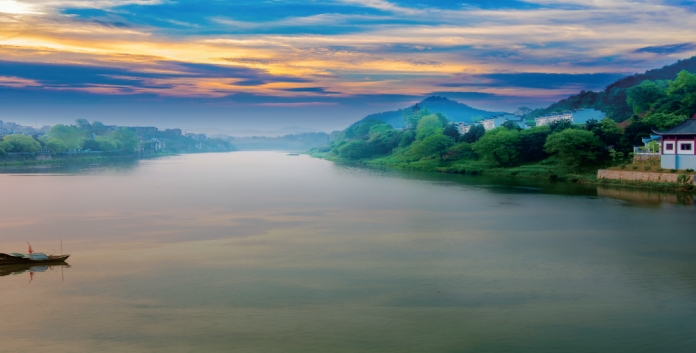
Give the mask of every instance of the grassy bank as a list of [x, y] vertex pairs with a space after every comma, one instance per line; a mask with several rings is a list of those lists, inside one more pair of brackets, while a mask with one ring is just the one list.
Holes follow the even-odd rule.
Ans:
[[[583, 170], [581, 172], [569, 170], [552, 158], [536, 163], [532, 163], [509, 168], [499, 167], [489, 162], [478, 160], [470, 160], [442, 161], [437, 158], [423, 159], [416, 161], [406, 161], [394, 155], [384, 157], [354, 161], [343, 159], [330, 153], [312, 153], [313, 157], [322, 158], [339, 163], [375, 167], [384, 167], [405, 170], [413, 170], [455, 174], [492, 176], [512, 178], [546, 180], [554, 182], [565, 182], [627, 188], [646, 189], [694, 193], [696, 189], [695, 185], [687, 185], [681, 184], [601, 179], [597, 179], [597, 172], [599, 168], [591, 168]], [[649, 171], [657, 171], [654, 162], [638, 162], [635, 170]], [[623, 170], [634, 170], [631, 164], [623, 166]], [[613, 167], [612, 169], [622, 170], [622, 167]]]

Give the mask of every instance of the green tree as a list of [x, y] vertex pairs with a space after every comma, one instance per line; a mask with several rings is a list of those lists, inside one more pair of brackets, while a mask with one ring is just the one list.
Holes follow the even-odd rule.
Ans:
[[424, 138], [423, 140], [417, 141], [411, 146], [410, 155], [418, 159], [433, 155], [438, 155], [441, 161], [444, 159], [444, 155], [446, 154], [448, 149], [454, 145], [454, 141], [449, 137], [445, 136], [440, 133], [435, 133]]
[[61, 140], [68, 150], [73, 150], [78, 149], [82, 146], [84, 139], [85, 141], [86, 132], [80, 130], [76, 127], [59, 124], [54, 126], [48, 131], [47, 136], [48, 140], [52, 139], [56, 139]]
[[7, 152], [23, 152], [34, 153], [38, 151], [41, 147], [40, 143], [33, 139], [32, 137], [23, 135], [9, 135], [4, 137], [0, 147]]
[[54, 138], [49, 138], [44, 147], [54, 153], [64, 152], [68, 149], [64, 142], [62, 140]]
[[373, 153], [371, 147], [366, 141], [362, 140], [358, 140], [349, 142], [341, 146], [337, 149], [338, 155], [343, 158], [351, 160], [355, 160], [372, 157]]
[[465, 142], [460, 142], [449, 149], [446, 154], [447, 159], [457, 160], [460, 159], [471, 159], [475, 158], [475, 154], [472, 147], [472, 144]]
[[677, 125], [681, 123], [687, 119], [687, 116], [683, 115], [679, 115], [666, 113], [653, 113], [646, 116], [641, 120], [644, 123], [654, 127], [659, 130], [663, 130], [668, 129]]
[[438, 116], [434, 114], [432, 114], [422, 118], [418, 123], [416, 130], [416, 140], [422, 140], [427, 137], [432, 135], [437, 134], [442, 132], [442, 123]]
[[88, 139], [89, 140], [85, 140], [82, 146], [82, 149], [85, 150], [97, 151], [101, 151], [100, 145], [96, 140]]
[[483, 137], [486, 132], [485, 127], [481, 124], [476, 124], [471, 127], [468, 132], [463, 135], [462, 134], [461, 141], [463, 141], [469, 143], [474, 143], [480, 139], [482, 137]]
[[672, 111], [674, 114], [681, 115], [691, 116], [696, 113], [696, 75], [692, 74], [687, 71], [681, 71], [673, 81], [669, 83], [669, 87], [667, 90], [667, 94], [673, 99], [679, 102], [679, 109]]
[[651, 81], [645, 81], [641, 84], [627, 89], [627, 103], [632, 109], [634, 114], [639, 115], [651, 109], [652, 105], [661, 99], [667, 97], [667, 93], [666, 89]]
[[458, 126], [454, 124], [446, 124], [444, 129], [443, 130], [443, 134], [451, 138], [456, 142], [458, 142], [461, 136]]
[[520, 131], [519, 137], [520, 137], [518, 148], [520, 155], [520, 160], [523, 162], [533, 162], [540, 161], [548, 157], [548, 155], [544, 149], [545, 142], [551, 131], [548, 126], [539, 126]]
[[512, 130], [521, 131], [522, 129], [516, 122], [508, 120], [507, 120], [500, 126], [510, 130]]
[[107, 152], [116, 151], [118, 148], [118, 144], [112, 139], [108, 137], [104, 136], [99, 136], [95, 138], [95, 140], [99, 145], [99, 150]]
[[387, 124], [380, 124], [374, 125], [370, 128], [368, 143], [372, 148], [373, 152], [377, 154], [388, 154], [399, 144], [401, 137], [398, 131], [394, 130], [393, 127]]
[[591, 132], [577, 129], [567, 129], [567, 130], [549, 135], [545, 144], [545, 149], [547, 153], [557, 156], [558, 160], [569, 168], [579, 169], [585, 166], [597, 163], [605, 150], [605, 146], [598, 137]]
[[404, 110], [404, 120], [407, 128], [411, 129], [415, 129], [422, 118], [426, 116], [432, 115], [427, 107], [422, 108], [424, 109], [417, 108], [419, 109]]
[[517, 161], [519, 154], [519, 149], [520, 133], [515, 130], [510, 130], [503, 128], [497, 128], [488, 132], [473, 145], [473, 150], [484, 159], [495, 163], [501, 166], [513, 166]]
[[137, 135], [131, 130], [127, 128], [119, 128], [112, 133], [110, 137], [116, 142], [119, 149], [127, 151], [135, 151], [140, 141]]
[[564, 119], [552, 122], [547, 125], [552, 133], [560, 132], [562, 131], [573, 127], [573, 125], [572, 121]]
[[92, 130], [92, 126], [87, 119], [77, 119], [76, 121], [76, 125], [78, 129], [88, 132], [91, 132]]
[[621, 131], [618, 127], [615, 121], [608, 118], [604, 118], [604, 119], [594, 126], [591, 132], [598, 136], [603, 143], [608, 146], [614, 146], [618, 145], [621, 135]]

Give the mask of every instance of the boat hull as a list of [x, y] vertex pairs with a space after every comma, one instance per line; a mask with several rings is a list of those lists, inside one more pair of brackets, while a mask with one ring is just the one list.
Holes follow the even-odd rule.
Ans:
[[70, 255], [51, 255], [47, 256], [47, 259], [35, 260], [20, 257], [2, 253], [0, 253], [0, 265], [6, 265], [29, 264], [52, 263], [59, 263], [64, 262], [68, 259]]

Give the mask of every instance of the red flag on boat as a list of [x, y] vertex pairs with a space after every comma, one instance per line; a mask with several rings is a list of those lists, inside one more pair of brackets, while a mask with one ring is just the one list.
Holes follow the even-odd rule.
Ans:
[[33, 254], [33, 250], [30, 244], [28, 244], [28, 250], [29, 254]]

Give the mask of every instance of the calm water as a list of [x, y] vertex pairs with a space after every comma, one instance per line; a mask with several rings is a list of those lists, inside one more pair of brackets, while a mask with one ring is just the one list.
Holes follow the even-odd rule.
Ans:
[[268, 152], [187, 155], [122, 166], [14, 171], [26, 174], [0, 174], [0, 252], [26, 251], [26, 240], [37, 250], [58, 253], [63, 238], [63, 251], [72, 254], [68, 267], [0, 270], [0, 351], [106, 352], [695, 352], [696, 344], [696, 209], [692, 197], [550, 183], [520, 183], [475, 177], [373, 171], [340, 166], [321, 160]]

